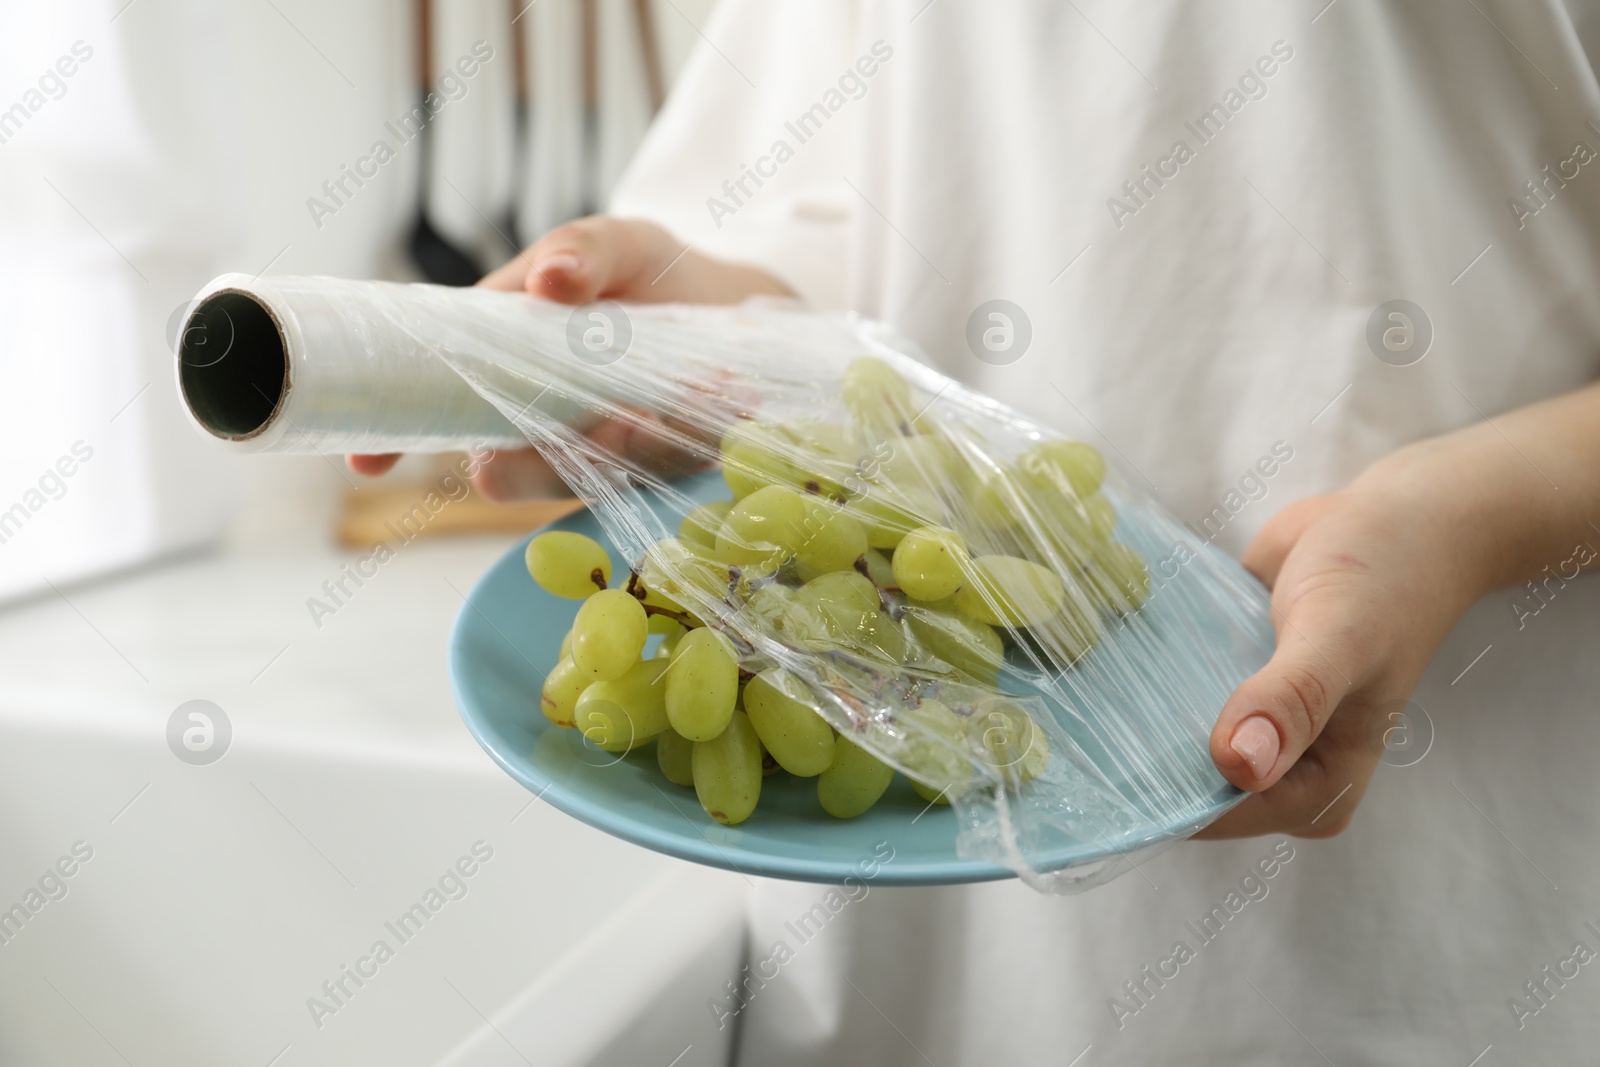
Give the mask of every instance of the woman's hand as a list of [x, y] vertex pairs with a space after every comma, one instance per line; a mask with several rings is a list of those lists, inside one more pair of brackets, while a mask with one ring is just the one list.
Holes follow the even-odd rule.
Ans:
[[[793, 295], [785, 285], [757, 268], [717, 260], [689, 249], [660, 226], [641, 220], [592, 215], [554, 229], [507, 264], [483, 278], [478, 285], [574, 305], [605, 299], [629, 302], [738, 303], [753, 295]], [[566, 487], [532, 448], [495, 453], [480, 466], [472, 482], [490, 500], [507, 501], [566, 494]], [[609, 451], [662, 469], [680, 458], [665, 454], [662, 440], [646, 432], [611, 419], [592, 435]], [[355, 472], [374, 476], [386, 472], [399, 460], [398, 454], [349, 456], [348, 463]]]
[[1408, 698], [1446, 635], [1469, 605], [1494, 589], [1532, 579], [1561, 561], [1594, 562], [1600, 542], [1600, 479], [1600, 386], [1593, 386], [1407, 447], [1376, 464], [1343, 491], [1297, 501], [1270, 520], [1248, 549], [1243, 563], [1270, 587], [1277, 645], [1270, 663], [1243, 683], [1227, 701], [1210, 738], [1211, 757], [1229, 782], [1255, 795], [1196, 836], [1211, 839], [1282, 833], [1311, 837], [1331, 836], [1346, 827], [1378, 762], [1388, 719], [1375, 717]]
[[1226, 704], [1211, 737], [1211, 758], [1234, 785], [1257, 794], [1197, 836], [1223, 838], [1286, 832], [1308, 837], [1331, 836], [1346, 827], [1378, 762], [1385, 722], [1376, 718], [1380, 710], [1407, 699], [1442, 640], [1470, 600], [1457, 564], [1446, 550], [1450, 532], [1388, 493], [1379, 477], [1337, 493], [1303, 499], [1284, 509], [1256, 536], [1243, 563], [1272, 589], [1272, 613], [1278, 644], [1269, 665], [1243, 683]]

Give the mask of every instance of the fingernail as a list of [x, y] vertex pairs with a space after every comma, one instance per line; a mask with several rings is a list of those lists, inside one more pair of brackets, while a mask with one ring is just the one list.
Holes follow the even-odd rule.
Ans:
[[551, 272], [571, 274], [576, 272], [582, 264], [578, 254], [564, 251], [552, 254], [539, 261], [535, 266], [536, 272], [541, 273]]
[[1262, 715], [1253, 715], [1245, 720], [1236, 728], [1230, 743], [1233, 750], [1246, 761], [1256, 779], [1264, 779], [1274, 766], [1280, 753], [1280, 743], [1277, 729], [1270, 719]]

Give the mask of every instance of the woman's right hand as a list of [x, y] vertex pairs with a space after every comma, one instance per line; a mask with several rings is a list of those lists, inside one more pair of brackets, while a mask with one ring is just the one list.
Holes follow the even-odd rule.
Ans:
[[[654, 222], [601, 215], [585, 218], [557, 227], [505, 265], [483, 278], [478, 285], [573, 305], [604, 299], [628, 302], [738, 303], [753, 295], [794, 295], [783, 283], [758, 268], [717, 260], [687, 247]], [[472, 481], [489, 500], [506, 501], [566, 495], [567, 489], [536, 451], [530, 448], [496, 452], [480, 465]], [[662, 454], [662, 441], [643, 430], [610, 419], [591, 434], [609, 451], [653, 466], [670, 467], [673, 457]], [[380, 475], [394, 466], [399, 454], [348, 456], [349, 467], [364, 475]]]

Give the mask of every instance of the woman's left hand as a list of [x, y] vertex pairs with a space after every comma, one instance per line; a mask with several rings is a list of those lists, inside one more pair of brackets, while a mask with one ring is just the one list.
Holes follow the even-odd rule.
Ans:
[[1460, 537], [1422, 501], [1406, 497], [1407, 478], [1392, 478], [1382, 463], [1342, 492], [1301, 499], [1277, 514], [1257, 536], [1244, 556], [1244, 565], [1270, 586], [1277, 647], [1269, 663], [1234, 691], [1211, 734], [1211, 757], [1230, 782], [1254, 795], [1196, 836], [1214, 839], [1285, 833], [1308, 837], [1332, 836], [1347, 826], [1378, 763], [1389, 712], [1402, 706], [1453, 623], [1477, 595], [1477, 587], [1447, 547]]

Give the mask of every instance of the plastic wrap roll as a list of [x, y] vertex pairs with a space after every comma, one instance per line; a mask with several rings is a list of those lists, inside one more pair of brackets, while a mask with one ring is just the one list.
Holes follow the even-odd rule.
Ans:
[[[426, 332], [432, 323], [455, 338], [490, 329], [501, 341], [525, 339], [528, 353], [546, 353], [544, 385], [552, 385], [573, 372], [565, 340], [569, 309], [502, 292], [320, 277], [261, 277], [230, 273], [216, 278], [197, 294], [184, 324], [177, 368], [179, 387], [192, 420], [202, 431], [240, 450], [259, 452], [434, 452], [483, 447], [526, 447], [526, 437], [494, 404], [480, 396], [440, 354]], [[540, 404], [543, 411], [576, 425], [586, 416], [581, 406], [561, 403], [566, 391], [555, 388]]]

